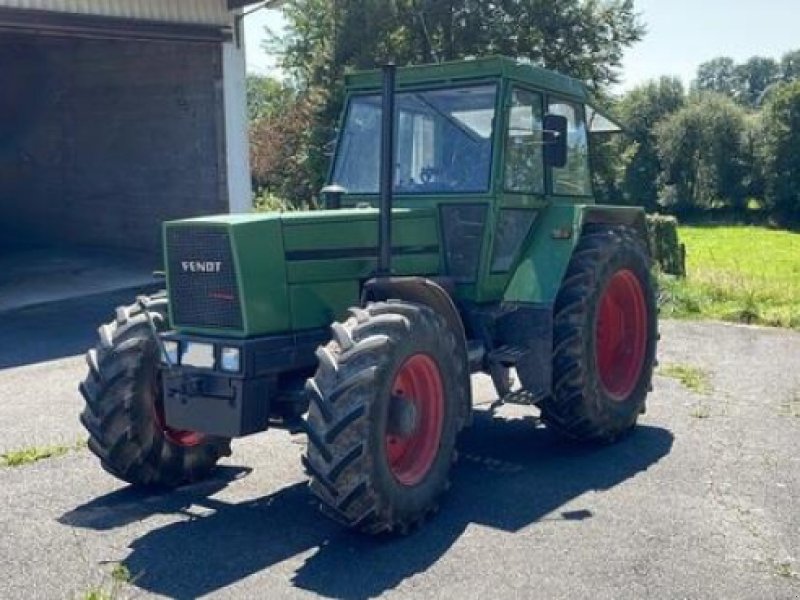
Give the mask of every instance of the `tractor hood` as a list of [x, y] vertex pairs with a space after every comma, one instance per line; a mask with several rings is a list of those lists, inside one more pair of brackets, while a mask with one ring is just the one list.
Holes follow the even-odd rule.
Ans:
[[[225, 215], [165, 223], [164, 242], [171, 321], [176, 330], [187, 333], [244, 337], [295, 332], [325, 327], [346, 313], [347, 308], [358, 303], [362, 283], [375, 273], [377, 262], [377, 209], [354, 209], [295, 213], [269, 213], [254, 215]], [[394, 270], [396, 274], [432, 275], [441, 272], [441, 258], [436, 211], [427, 209], [394, 209], [393, 214], [393, 240]]]

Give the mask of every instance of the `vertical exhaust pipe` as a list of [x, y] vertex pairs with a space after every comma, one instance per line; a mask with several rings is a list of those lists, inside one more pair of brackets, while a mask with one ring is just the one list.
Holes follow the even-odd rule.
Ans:
[[380, 187], [378, 247], [378, 277], [391, 277], [392, 239], [392, 209], [394, 178], [394, 165], [395, 161], [394, 152], [395, 92], [396, 66], [390, 63], [383, 67], [382, 129], [381, 137], [380, 180]]

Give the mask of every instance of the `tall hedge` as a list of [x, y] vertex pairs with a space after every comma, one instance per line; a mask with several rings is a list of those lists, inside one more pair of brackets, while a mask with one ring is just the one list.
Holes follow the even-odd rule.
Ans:
[[780, 86], [773, 90], [763, 112], [763, 128], [764, 134], [763, 149], [767, 186], [766, 200], [771, 213], [784, 223], [800, 223], [800, 80], [796, 82]]
[[649, 244], [652, 257], [663, 273], [682, 277], [686, 277], [686, 246], [680, 243], [678, 233], [678, 221], [673, 217], [661, 215], [648, 215], [647, 219]]

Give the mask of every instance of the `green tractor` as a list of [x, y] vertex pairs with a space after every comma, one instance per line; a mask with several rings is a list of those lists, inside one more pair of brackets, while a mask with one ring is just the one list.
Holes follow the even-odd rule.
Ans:
[[89, 446], [109, 473], [133, 485], [173, 488], [206, 478], [229, 451], [231, 440], [277, 427], [308, 435], [303, 463], [324, 512], [348, 526], [368, 533], [405, 532], [425, 520], [447, 488], [459, 433], [472, 422], [471, 374], [489, 373], [500, 400], [537, 406], [545, 424], [577, 440], [612, 442], [630, 431], [645, 408], [656, 354], [657, 313], [642, 210], [594, 204], [589, 153], [592, 133], [617, 128], [596, 110], [584, 86], [573, 79], [504, 58], [489, 59], [352, 74], [347, 79], [347, 101], [325, 197], [326, 211], [204, 217], [164, 224], [167, 291], [118, 309], [114, 321], [99, 328], [99, 344], [88, 353], [89, 374], [80, 387], [87, 404], [80, 418], [90, 434]]

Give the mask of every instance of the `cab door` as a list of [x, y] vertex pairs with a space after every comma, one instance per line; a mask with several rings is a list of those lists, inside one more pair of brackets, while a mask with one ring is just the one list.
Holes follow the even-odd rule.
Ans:
[[496, 172], [496, 201], [492, 208], [492, 222], [493, 232], [482, 290], [482, 300], [493, 301], [500, 299], [538, 218], [543, 208], [547, 206], [547, 182], [544, 158], [544, 118], [545, 94], [514, 83], [507, 88], [502, 132], [499, 138], [499, 168]]

